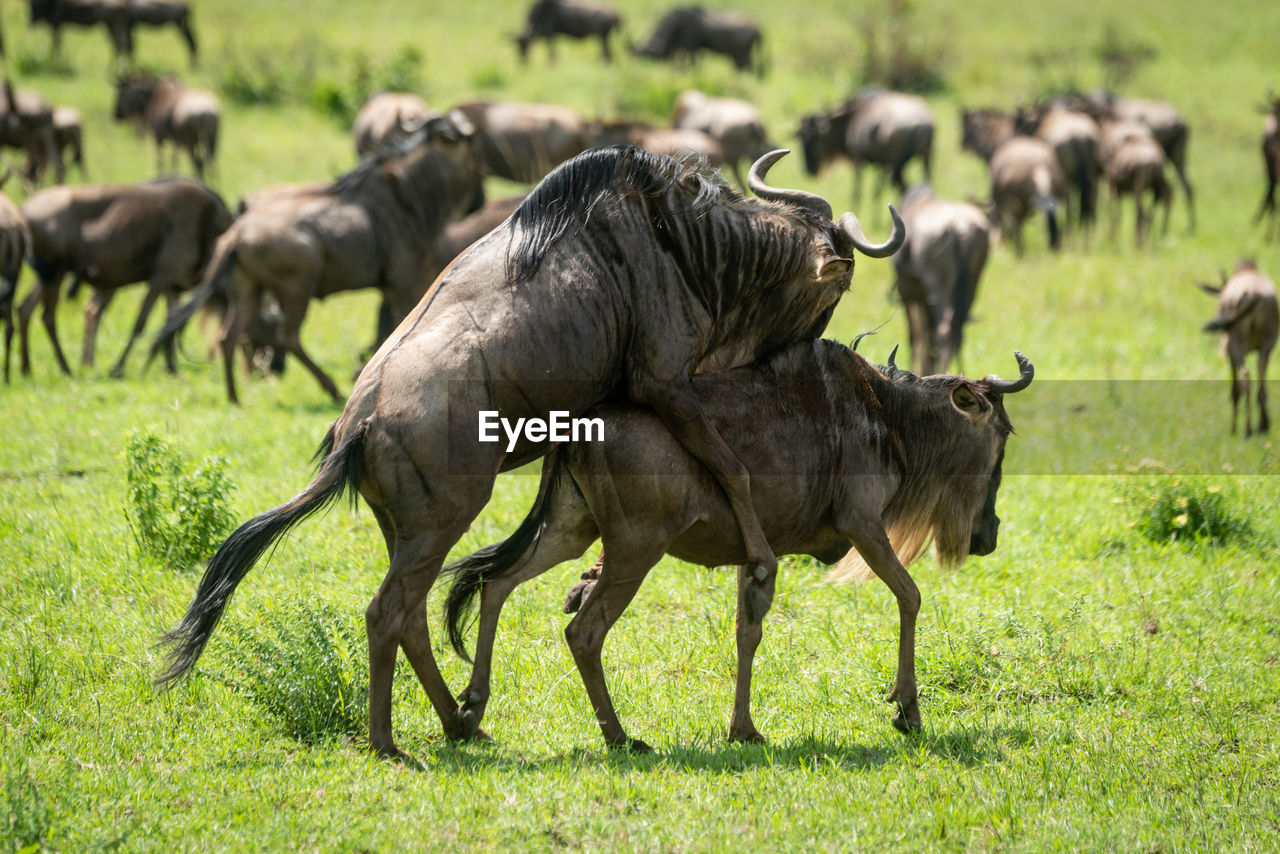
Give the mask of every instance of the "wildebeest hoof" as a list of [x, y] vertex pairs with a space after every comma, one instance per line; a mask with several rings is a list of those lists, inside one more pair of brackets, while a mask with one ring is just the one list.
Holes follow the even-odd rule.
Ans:
[[748, 728], [736, 729], [731, 728], [728, 737], [729, 741], [733, 742], [749, 744], [765, 744], [767, 740], [760, 732], [753, 727]]
[[119, 379], [123, 378], [124, 372], [122, 367], [117, 366], [117, 367], [111, 369], [108, 375], [110, 379]]
[[577, 613], [585, 602], [596, 583], [594, 580], [585, 580], [577, 583], [572, 587], [567, 596], [563, 608], [563, 612], [567, 614]]
[[891, 722], [894, 728], [906, 735], [919, 735], [922, 731], [922, 724], [919, 712], [917, 699], [913, 698], [905, 704], [898, 704], [897, 710]]
[[609, 749], [614, 752], [637, 754], [652, 754], [654, 751], [649, 745], [641, 740], [628, 737], [622, 742], [610, 744]]

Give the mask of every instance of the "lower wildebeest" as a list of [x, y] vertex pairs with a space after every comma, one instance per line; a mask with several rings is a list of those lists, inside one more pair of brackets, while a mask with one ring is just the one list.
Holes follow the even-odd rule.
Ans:
[[1053, 149], [1066, 180], [1074, 190], [1074, 196], [1068, 196], [1068, 219], [1083, 227], [1088, 227], [1095, 221], [1098, 177], [1100, 131], [1098, 123], [1090, 115], [1057, 103], [1049, 103], [1018, 109], [1016, 117], [1016, 125], [1020, 133], [1036, 136], [1048, 143]]
[[219, 127], [220, 105], [215, 95], [202, 90], [188, 89], [173, 78], [160, 79], [143, 71], [118, 78], [114, 117], [117, 121], [134, 120], [152, 134], [156, 145], [157, 171], [162, 174], [164, 144], [169, 141], [173, 146], [173, 166], [176, 173], [179, 147], [187, 150], [197, 175], [203, 178], [206, 163], [212, 164], [216, 156]]
[[[942, 375], [920, 378], [895, 368], [879, 369], [835, 341], [798, 342], [760, 365], [694, 377], [694, 389], [716, 426], [752, 473], [754, 502], [769, 542], [778, 554], [809, 554], [821, 561], [847, 566], [859, 559], [894, 592], [901, 613], [897, 675], [888, 699], [897, 706], [893, 726], [906, 733], [921, 729], [914, 664], [915, 623], [922, 597], [906, 569], [932, 533], [941, 559], [950, 564], [995, 550], [999, 523], [995, 510], [1005, 443], [1012, 430], [1003, 398], [1028, 386], [1034, 374], [1030, 361], [1017, 353], [1021, 376], [1016, 382]], [[565, 633], [608, 746], [649, 752], [648, 744], [628, 736], [617, 718], [601, 669], [601, 651], [609, 630], [629, 604], [648, 573], [664, 554], [709, 567], [743, 562], [745, 555], [724, 496], [699, 462], [682, 448], [651, 410], [608, 403], [588, 413], [602, 420], [608, 441], [562, 444], [544, 463], [539, 491], [529, 515], [508, 539], [477, 552], [445, 571], [458, 573], [446, 604], [446, 625], [454, 648], [466, 658], [461, 621], [471, 599], [482, 596], [476, 664], [459, 712], [469, 729], [479, 725], [489, 696], [492, 647], [502, 604], [516, 585], [581, 554], [599, 537], [605, 542], [600, 576]], [[730, 740], [764, 742], [750, 715], [750, 686], [753, 660], [774, 592], [773, 579], [763, 584], [739, 566], [737, 621], [738, 668]]]
[[1276, 192], [1277, 185], [1280, 181], [1280, 99], [1272, 96], [1265, 110], [1264, 126], [1261, 146], [1267, 180], [1267, 187], [1256, 218], [1257, 222], [1277, 216]]
[[263, 553], [295, 524], [352, 488], [366, 498], [387, 542], [391, 568], [365, 614], [370, 654], [370, 744], [381, 755], [398, 755], [391, 729], [391, 695], [397, 647], [402, 647], [450, 738], [473, 736], [438, 670], [431, 645], [424, 603], [446, 556], [488, 501], [497, 474], [539, 458], [551, 449], [547, 436], [525, 434], [512, 444], [478, 440], [480, 412], [497, 412], [510, 423], [557, 413], [576, 418], [598, 402], [625, 399], [653, 408], [676, 439], [706, 466], [727, 494], [754, 578], [772, 579], [777, 564], [752, 505], [749, 475], [702, 409], [689, 378], [696, 372], [747, 365], [789, 343], [819, 336], [852, 279], [854, 250], [882, 258], [897, 250], [904, 236], [896, 210], [894, 233], [884, 245], [869, 244], [852, 212], [833, 222], [831, 208], [820, 196], [766, 186], [763, 175], [784, 152], [773, 152], [753, 166], [748, 182], [762, 201], [743, 199], [707, 166], [648, 154], [633, 148], [598, 148], [586, 152], [549, 174], [509, 219], [452, 264], [362, 371], [344, 410], [324, 440], [320, 473], [296, 498], [241, 525], [212, 558], [184, 620], [168, 635], [174, 646], [163, 681], [187, 672], [204, 649], [234, 589]]
[[[127, 345], [110, 373], [120, 377], [129, 353], [157, 300], [163, 296], [172, 307], [179, 293], [193, 287], [208, 261], [215, 239], [229, 226], [232, 218], [221, 198], [198, 181], [182, 178], [127, 185], [87, 185], [49, 188], [32, 196], [21, 206], [32, 235], [30, 263], [38, 278], [37, 288], [23, 302], [19, 314], [23, 374], [30, 373], [28, 330], [30, 318], [38, 305], [43, 307], [42, 317], [61, 371], [70, 374], [56, 331], [55, 319], [63, 278], [69, 273], [93, 287], [94, 294], [87, 305], [82, 365], [92, 365], [99, 318], [120, 287], [145, 281], [149, 287]], [[171, 371], [175, 365], [171, 350], [166, 361]]]
[[[1122, 123], [1130, 126], [1110, 129], [1105, 169], [1111, 196], [1111, 233], [1114, 240], [1118, 232], [1122, 195], [1132, 195], [1135, 208], [1135, 243], [1141, 245], [1153, 219], [1156, 206], [1162, 206], [1164, 210], [1162, 233], [1168, 230], [1172, 197], [1172, 190], [1165, 176], [1165, 153], [1151, 134], [1132, 132], [1132, 123]], [[1150, 208], [1147, 203], [1148, 194], [1151, 198]]]
[[53, 167], [56, 181], [61, 182], [64, 177], [64, 168], [55, 139], [52, 107], [35, 92], [13, 89], [11, 81], [6, 77], [0, 85], [0, 146], [23, 151], [27, 158], [21, 177], [27, 186], [33, 186], [41, 181], [48, 168]]
[[724, 163], [728, 165], [739, 186], [745, 187], [740, 170], [739, 161], [753, 162], [773, 147], [768, 141], [762, 117], [758, 109], [745, 100], [709, 96], [697, 90], [686, 90], [678, 96], [673, 111], [672, 128], [704, 132], [718, 143]]
[[918, 158], [924, 169], [924, 181], [931, 181], [931, 157], [934, 132], [934, 116], [924, 100], [914, 95], [869, 89], [826, 111], [802, 118], [797, 135], [802, 142], [806, 171], [816, 176], [822, 168], [836, 159], [846, 158], [852, 162], [854, 171], [854, 202], [861, 203], [862, 164], [873, 164], [882, 168], [875, 192], [877, 199], [882, 192], [887, 178], [901, 194], [906, 188], [903, 172], [907, 163]]
[[357, 113], [353, 123], [353, 135], [357, 155], [362, 158], [374, 153], [384, 147], [397, 144], [409, 136], [430, 114], [430, 108], [422, 98], [414, 94], [397, 92], [381, 92], [370, 97]]
[[913, 370], [921, 376], [947, 370], [953, 357], [959, 360], [964, 330], [989, 253], [990, 227], [986, 214], [975, 205], [938, 199], [927, 185], [919, 185], [909, 190], [902, 202], [902, 213], [907, 230], [907, 241], [893, 257], [897, 278], [896, 287], [908, 315]]
[[620, 15], [610, 7], [568, 0], [537, 0], [529, 10], [523, 31], [515, 38], [521, 62], [526, 61], [531, 43], [539, 38], [545, 40], [550, 58], [555, 59], [555, 37], [562, 35], [577, 39], [596, 37], [600, 40], [602, 57], [605, 62], [612, 62], [612, 53], [609, 41], [611, 33], [620, 26]]
[[1231, 432], [1236, 433], [1239, 403], [1242, 396], [1245, 403], [1245, 436], [1252, 436], [1251, 422], [1250, 381], [1246, 360], [1248, 353], [1257, 352], [1258, 397], [1258, 432], [1269, 432], [1269, 418], [1266, 406], [1266, 367], [1280, 333], [1280, 312], [1274, 283], [1251, 262], [1242, 260], [1235, 271], [1219, 288], [1201, 283], [1201, 288], [1219, 297], [1216, 317], [1204, 325], [1204, 331], [1220, 331], [1220, 350], [1228, 359], [1231, 376], [1232, 415]]
[[1002, 235], [1012, 237], [1017, 255], [1023, 253], [1022, 225], [1037, 209], [1045, 214], [1049, 245], [1055, 252], [1060, 248], [1061, 236], [1056, 207], [1067, 197], [1067, 185], [1056, 155], [1048, 143], [1036, 137], [1017, 135], [1008, 139], [997, 147], [989, 163], [992, 201], [997, 214]]
[[650, 59], [673, 60], [679, 58], [691, 63], [696, 61], [699, 53], [704, 50], [728, 56], [738, 70], [748, 70], [754, 66], [757, 74], [763, 75], [762, 37], [759, 27], [748, 18], [736, 12], [720, 10], [708, 10], [698, 6], [675, 8], [667, 12], [659, 21], [652, 36], [642, 45], [632, 49], [633, 55]]
[[234, 346], [240, 341], [249, 319], [257, 316], [265, 297], [273, 297], [282, 310], [279, 344], [302, 363], [335, 401], [342, 398], [335, 383], [301, 347], [300, 329], [311, 301], [342, 291], [377, 288], [390, 304], [395, 322], [404, 318], [424, 291], [423, 271], [436, 239], [450, 217], [463, 213], [470, 205], [481, 182], [468, 136], [471, 128], [463, 117], [433, 116], [397, 149], [379, 152], [330, 185], [280, 189], [257, 197], [219, 240], [205, 276], [191, 301], [170, 315], [155, 346], [170, 342], [201, 306], [216, 294], [226, 294], [229, 314], [220, 334], [228, 399], [236, 403]]
[[0, 318], [4, 325], [4, 382], [10, 382], [10, 358], [12, 339], [14, 332], [13, 307], [19, 275], [30, 245], [30, 234], [20, 209], [0, 190]]
[[522, 183], [534, 183], [540, 180], [557, 165], [580, 153], [588, 147], [587, 124], [574, 110], [559, 105], [509, 102], [467, 102], [456, 107], [474, 126], [476, 150], [486, 174]]

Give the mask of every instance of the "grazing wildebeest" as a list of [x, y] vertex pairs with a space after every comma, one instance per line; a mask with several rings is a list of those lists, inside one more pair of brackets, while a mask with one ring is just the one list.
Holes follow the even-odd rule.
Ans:
[[10, 359], [11, 345], [14, 332], [13, 307], [19, 275], [30, 245], [30, 234], [20, 209], [0, 190], [0, 317], [4, 324], [4, 382], [10, 382]]
[[1074, 99], [1076, 108], [1087, 112], [1100, 122], [1104, 120], [1133, 120], [1147, 125], [1164, 152], [1169, 163], [1173, 165], [1187, 199], [1189, 228], [1195, 230], [1195, 216], [1193, 190], [1188, 178], [1186, 163], [1189, 128], [1177, 109], [1167, 102], [1146, 99], [1120, 98], [1109, 92], [1096, 91]]
[[58, 162], [65, 165], [68, 154], [71, 163], [77, 167], [82, 181], [86, 176], [83, 151], [83, 119], [79, 110], [70, 106], [58, 106], [53, 109], [52, 118], [52, 127]]
[[1061, 237], [1056, 208], [1067, 197], [1067, 184], [1053, 149], [1042, 139], [1016, 134], [998, 146], [989, 163], [992, 199], [999, 221], [1002, 235], [1011, 235], [1018, 255], [1023, 253], [1022, 225], [1038, 209], [1045, 213], [1049, 246], [1056, 252], [1060, 247]]
[[1280, 98], [1272, 96], [1269, 105], [1264, 109], [1266, 113], [1262, 139], [1262, 152], [1267, 179], [1267, 186], [1262, 203], [1256, 216], [1256, 221], [1277, 217], [1276, 188], [1280, 180]]
[[1068, 219], [1083, 227], [1089, 227], [1096, 219], [1096, 212], [1100, 135], [1099, 125], [1089, 114], [1072, 109], [1060, 103], [1048, 103], [1018, 109], [1015, 120], [1019, 133], [1037, 136], [1053, 148], [1063, 173], [1075, 192], [1075, 196], [1068, 196]]
[[[87, 185], [49, 188], [32, 196], [21, 206], [32, 235], [30, 262], [39, 282], [18, 311], [23, 374], [30, 373], [28, 330], [30, 318], [39, 304], [43, 309], [42, 320], [52, 342], [55, 356], [63, 373], [71, 374], [56, 332], [55, 319], [63, 278], [69, 273], [93, 287], [94, 294], [87, 305], [82, 364], [92, 366], [99, 318], [120, 287], [145, 281], [149, 287], [127, 345], [111, 371], [113, 378], [121, 375], [131, 347], [144, 328], [150, 311], [162, 295], [172, 307], [179, 293], [193, 287], [208, 261], [216, 238], [229, 226], [232, 218], [221, 198], [198, 181], [182, 178], [127, 185]], [[174, 368], [172, 349], [166, 356], [170, 371]]]
[[574, 110], [559, 105], [509, 102], [467, 102], [456, 107], [475, 126], [475, 140], [482, 167], [487, 174], [522, 183], [536, 183], [556, 166], [588, 148], [587, 123]]
[[574, 417], [605, 400], [626, 398], [654, 409], [682, 446], [700, 460], [726, 491], [754, 578], [773, 578], [777, 563], [752, 508], [748, 474], [702, 410], [689, 379], [696, 371], [733, 368], [822, 331], [851, 280], [855, 249], [878, 258], [895, 252], [904, 236], [900, 216], [887, 243], [871, 246], [852, 212], [834, 222], [826, 200], [804, 191], [773, 189], [763, 177], [782, 152], [774, 152], [752, 167], [749, 184], [764, 201], [743, 199], [706, 165], [654, 156], [630, 147], [589, 150], [553, 171], [506, 222], [451, 265], [363, 370], [343, 412], [324, 440], [320, 473], [295, 499], [246, 523], [229, 537], [209, 564], [187, 616], [169, 636], [174, 645], [165, 681], [183, 674], [201, 654], [234, 589], [273, 541], [348, 489], [358, 490], [372, 509], [387, 542], [392, 566], [365, 614], [370, 654], [370, 744], [380, 755], [398, 755], [391, 729], [391, 693], [397, 647], [403, 648], [450, 739], [473, 734], [458, 713], [457, 702], [438, 672], [430, 642], [424, 601], [448, 553], [487, 502], [497, 475], [542, 456], [551, 448], [546, 436], [529, 435], [512, 443], [479, 441], [480, 412], [497, 412], [509, 420], [547, 417], [553, 410]]
[[117, 121], [132, 120], [150, 132], [155, 140], [158, 172], [163, 173], [163, 159], [164, 143], [171, 142], [173, 146], [173, 168], [177, 172], [178, 148], [186, 148], [197, 174], [203, 179], [206, 162], [211, 165], [216, 156], [219, 127], [220, 106], [216, 96], [206, 91], [186, 88], [173, 78], [160, 79], [149, 73], [139, 72], [118, 78], [114, 117]]
[[51, 28], [52, 54], [61, 56], [61, 30], [63, 26], [94, 27], [103, 26], [113, 46], [117, 60], [132, 57], [132, 38], [128, 10], [129, 0], [29, 0], [29, 22], [31, 27], [41, 22]]
[[38, 93], [22, 90], [14, 90], [9, 79], [5, 78], [0, 85], [0, 147], [8, 147], [23, 151], [27, 160], [22, 171], [22, 179], [28, 187], [38, 184], [50, 166], [54, 167], [55, 181], [60, 182], [64, 179], [64, 168], [55, 139], [53, 109]]
[[[1150, 226], [1155, 206], [1164, 206], [1162, 233], [1166, 233], [1169, 225], [1172, 189], [1165, 176], [1165, 155], [1162, 148], [1150, 133], [1136, 132], [1130, 123], [1119, 123], [1121, 127], [1111, 128], [1108, 134], [1108, 151], [1105, 167], [1111, 198], [1111, 235], [1114, 240], [1118, 232], [1122, 195], [1132, 195], [1135, 208], [1135, 241], [1140, 247]], [[1151, 196], [1151, 209], [1147, 204], [1147, 195]]]
[[1203, 326], [1203, 331], [1220, 331], [1220, 350], [1228, 359], [1231, 377], [1232, 420], [1231, 433], [1236, 433], [1239, 401], [1243, 397], [1245, 404], [1245, 436], [1252, 436], [1251, 422], [1250, 381], [1246, 358], [1249, 353], [1256, 352], [1258, 381], [1257, 399], [1259, 411], [1258, 433], [1269, 432], [1269, 418], [1266, 406], [1266, 373], [1268, 360], [1280, 333], [1280, 312], [1274, 283], [1250, 261], [1241, 261], [1236, 270], [1219, 288], [1203, 283], [1201, 288], [1218, 297], [1217, 316]]
[[333, 400], [342, 399], [335, 383], [303, 349], [299, 332], [311, 300], [348, 290], [375, 288], [388, 300], [396, 323], [407, 315], [423, 291], [423, 269], [448, 218], [465, 212], [481, 182], [468, 136], [471, 129], [464, 117], [434, 116], [398, 148], [377, 153], [332, 184], [281, 189], [257, 197], [218, 242], [200, 287], [190, 302], [171, 314], [154, 347], [172, 340], [206, 300], [225, 293], [229, 307], [221, 335], [227, 394], [236, 403], [234, 348], [267, 295], [274, 298], [283, 313], [278, 343], [307, 368]]
[[745, 187], [738, 162], [744, 159], [751, 163], [774, 147], [768, 141], [761, 113], [755, 106], [744, 100], [709, 96], [697, 90], [685, 90], [676, 100], [673, 111], [672, 124], [675, 129], [702, 131], [719, 144], [723, 162], [727, 164], [739, 186]]
[[855, 205], [861, 201], [862, 165], [871, 163], [882, 168], [875, 192], [876, 199], [883, 191], [885, 180], [890, 179], [899, 193], [905, 192], [904, 167], [913, 159], [919, 159], [924, 169], [924, 181], [931, 181], [931, 157], [935, 118], [924, 100], [917, 96], [877, 90], [866, 90], [838, 106], [817, 114], [803, 117], [797, 135], [802, 142], [806, 171], [813, 176], [833, 160], [845, 157], [853, 163]]
[[353, 136], [358, 156], [363, 158], [386, 146], [398, 144], [410, 135], [430, 114], [430, 106], [420, 97], [411, 93], [381, 92], [370, 97], [357, 113], [353, 125]]
[[[835, 341], [798, 342], [760, 365], [695, 377], [692, 385], [713, 422], [752, 473], [754, 502], [771, 545], [778, 554], [809, 554], [826, 563], [852, 564], [854, 552], [894, 592], [900, 611], [898, 673], [888, 699], [898, 707], [892, 724], [905, 733], [921, 729], [914, 665], [914, 634], [921, 595], [906, 569], [932, 533], [943, 562], [957, 563], [970, 554], [986, 555], [996, 548], [999, 520], [994, 510], [1005, 443], [1012, 430], [1002, 399], [1032, 382], [1033, 365], [1019, 353], [1019, 381], [942, 376], [920, 378], [895, 368], [879, 369]], [[489, 696], [492, 645], [502, 604], [516, 585], [581, 554], [599, 537], [605, 542], [600, 576], [565, 633], [608, 746], [649, 752], [648, 744], [628, 736], [617, 718], [604, 681], [600, 657], [607, 633], [632, 599], [647, 574], [664, 554], [709, 567], [743, 562], [744, 552], [722, 491], [649, 409], [608, 403], [587, 413], [602, 420], [607, 441], [563, 444], [545, 461], [539, 491], [529, 515], [507, 540], [485, 548], [445, 571], [458, 573], [446, 604], [448, 633], [455, 649], [466, 657], [460, 620], [477, 593], [482, 600], [476, 666], [458, 712], [470, 729], [479, 725]], [[773, 579], [763, 584], [739, 566], [737, 620], [738, 668], [730, 740], [764, 742], [749, 713], [752, 662], [774, 591]]]
[[699, 53], [704, 50], [728, 56], [738, 70], [749, 70], [754, 65], [757, 74], [764, 75], [764, 64], [761, 32], [754, 22], [742, 15], [732, 11], [708, 10], [698, 6], [672, 8], [661, 18], [649, 40], [632, 50], [633, 55], [645, 58], [667, 60], [681, 59], [691, 63], [696, 62]]
[[990, 227], [986, 214], [975, 205], [938, 199], [927, 185], [917, 185], [904, 196], [901, 209], [907, 232], [906, 243], [893, 257], [897, 277], [896, 288], [907, 311], [913, 371], [922, 376], [948, 370], [953, 357], [959, 361], [963, 333], [989, 253]]
[[526, 61], [531, 43], [539, 38], [545, 40], [550, 58], [555, 61], [555, 37], [561, 35], [576, 39], [599, 37], [604, 62], [612, 62], [612, 53], [609, 41], [610, 34], [620, 26], [620, 16], [613, 8], [570, 0], [537, 0], [529, 10], [523, 31], [515, 39], [521, 61]]
[[198, 47], [195, 35], [191, 25], [189, 4], [180, 0], [128, 0], [126, 7], [126, 19], [129, 35], [128, 47], [124, 55], [132, 61], [133, 56], [133, 30], [139, 26], [157, 27], [172, 26], [178, 30], [188, 48], [190, 65], [195, 66], [198, 58]]

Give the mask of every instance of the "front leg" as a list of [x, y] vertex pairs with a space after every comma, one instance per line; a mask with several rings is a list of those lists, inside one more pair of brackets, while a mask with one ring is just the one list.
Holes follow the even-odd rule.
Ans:
[[738, 603], [736, 619], [737, 661], [737, 673], [733, 713], [729, 733], [729, 740], [750, 743], [765, 743], [765, 738], [756, 728], [750, 715], [750, 689], [754, 657], [762, 637], [762, 620], [771, 606], [775, 588], [775, 578], [771, 577], [763, 582], [757, 580], [744, 564], [738, 567]]

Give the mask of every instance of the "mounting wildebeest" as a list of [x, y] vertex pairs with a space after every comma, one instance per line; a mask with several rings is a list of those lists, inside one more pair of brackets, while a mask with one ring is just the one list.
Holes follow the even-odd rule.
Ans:
[[50, 165], [54, 167], [55, 180], [60, 183], [64, 177], [64, 169], [55, 137], [53, 111], [48, 103], [36, 93], [22, 90], [15, 91], [9, 79], [5, 78], [0, 86], [0, 147], [8, 147], [23, 151], [26, 156], [26, 162], [21, 174], [25, 185], [32, 186], [40, 182]]
[[686, 90], [679, 95], [673, 109], [672, 124], [675, 129], [701, 131], [719, 143], [721, 156], [732, 172], [739, 186], [745, 187], [738, 163], [743, 159], [753, 162], [774, 147], [768, 141], [761, 114], [755, 106], [744, 100], [709, 96], [697, 90]]
[[1231, 376], [1232, 415], [1231, 432], [1236, 433], [1239, 402], [1243, 396], [1245, 404], [1245, 436], [1252, 436], [1250, 389], [1250, 381], [1246, 358], [1249, 353], [1256, 352], [1258, 381], [1257, 399], [1259, 411], [1258, 432], [1269, 432], [1269, 418], [1266, 406], [1266, 371], [1269, 358], [1280, 334], [1280, 312], [1274, 283], [1250, 261], [1241, 261], [1235, 272], [1219, 288], [1202, 283], [1200, 287], [1219, 298], [1216, 317], [1204, 325], [1203, 331], [1220, 331], [1220, 350], [1228, 359]]
[[274, 297], [282, 312], [280, 345], [303, 363], [333, 400], [342, 398], [332, 379], [313, 361], [300, 344], [300, 329], [311, 300], [348, 290], [375, 288], [388, 300], [396, 323], [406, 316], [423, 291], [422, 275], [436, 238], [450, 217], [467, 211], [481, 182], [468, 137], [471, 128], [462, 116], [434, 116], [398, 148], [378, 153], [332, 184], [278, 190], [258, 197], [218, 242], [202, 283], [190, 302], [171, 314], [153, 349], [173, 339], [204, 302], [219, 292], [227, 295], [229, 309], [221, 334], [227, 394], [236, 403], [234, 348], [249, 319], [257, 315], [265, 295]]
[[1015, 120], [1019, 132], [1038, 137], [1048, 143], [1053, 149], [1065, 178], [1074, 190], [1074, 196], [1068, 195], [1068, 219], [1083, 227], [1089, 227], [1095, 220], [1096, 216], [1100, 134], [1099, 125], [1089, 114], [1072, 109], [1061, 103], [1048, 103], [1018, 109]]
[[116, 121], [133, 120], [150, 132], [155, 140], [158, 172], [163, 174], [163, 158], [164, 144], [169, 141], [173, 146], [173, 166], [176, 173], [179, 147], [187, 149], [198, 177], [203, 178], [206, 163], [212, 164], [216, 156], [219, 127], [220, 105], [215, 95], [202, 90], [188, 89], [173, 78], [160, 79], [143, 71], [118, 78], [114, 115]]
[[353, 123], [353, 135], [357, 155], [362, 158], [374, 153], [384, 147], [397, 144], [410, 135], [430, 114], [430, 106], [420, 97], [411, 93], [391, 92], [381, 92], [370, 97], [357, 113]]
[[20, 209], [0, 190], [0, 318], [4, 325], [4, 382], [10, 382], [10, 358], [12, 339], [14, 333], [13, 304], [16, 294], [17, 284], [23, 262], [29, 250], [30, 234]]
[[603, 61], [612, 62], [612, 53], [609, 41], [610, 34], [620, 26], [620, 15], [610, 7], [568, 0], [537, 0], [529, 10], [524, 28], [515, 38], [521, 62], [527, 60], [531, 43], [539, 38], [545, 40], [549, 57], [555, 61], [555, 37], [561, 35], [576, 39], [599, 37]]
[[[1005, 442], [1012, 430], [1002, 399], [1032, 382], [1032, 364], [1019, 353], [1020, 380], [971, 380], [956, 376], [917, 377], [891, 367], [881, 371], [839, 343], [799, 342], [757, 366], [693, 377], [694, 390], [715, 425], [752, 473], [752, 498], [769, 541], [778, 554], [809, 554], [826, 563], [853, 563], [851, 548], [894, 593], [900, 612], [898, 671], [889, 700], [897, 705], [893, 725], [905, 733], [921, 729], [914, 665], [914, 636], [921, 595], [906, 569], [932, 533], [945, 563], [995, 550], [999, 523], [995, 508]], [[722, 490], [651, 411], [628, 405], [604, 405], [588, 412], [603, 421], [607, 441], [563, 444], [547, 458], [534, 507], [508, 540], [487, 547], [445, 570], [458, 574], [447, 601], [446, 623], [453, 648], [466, 657], [460, 620], [476, 593], [482, 596], [476, 665], [458, 713], [469, 731], [478, 726], [489, 697], [491, 654], [501, 606], [515, 586], [583, 553], [599, 537], [605, 542], [600, 575], [565, 634], [608, 746], [649, 752], [646, 743], [629, 737], [618, 720], [601, 670], [601, 650], [610, 628], [627, 607], [649, 571], [665, 553], [706, 567], [740, 563], [746, 558]], [[739, 566], [737, 620], [738, 668], [730, 740], [764, 742], [749, 713], [752, 664], [775, 589], [772, 577], [762, 582]]]
[[642, 45], [632, 49], [633, 55], [645, 58], [667, 60], [681, 58], [691, 63], [696, 61], [699, 53], [704, 50], [728, 56], [738, 70], [749, 70], [754, 64], [757, 74], [763, 75], [762, 37], [759, 28], [745, 16], [732, 11], [708, 10], [698, 6], [672, 8], [661, 18], [649, 40]]
[[975, 205], [938, 199], [928, 185], [916, 185], [904, 196], [901, 209], [908, 236], [903, 246], [893, 257], [897, 277], [896, 288], [908, 314], [912, 367], [917, 374], [924, 375], [947, 370], [953, 358], [959, 360], [964, 330], [989, 253], [990, 227], [986, 214]]
[[[1267, 180], [1267, 186], [1263, 199], [1255, 220], [1275, 219], [1277, 215], [1276, 189], [1280, 179], [1280, 98], [1271, 95], [1270, 102], [1264, 109], [1266, 113], [1261, 146]], [[1276, 232], [1280, 236], [1280, 228]]]
[[853, 163], [855, 205], [861, 201], [862, 166], [869, 163], [880, 166], [881, 170], [875, 191], [876, 199], [882, 193], [886, 179], [890, 179], [899, 193], [905, 192], [904, 168], [911, 160], [918, 159], [923, 167], [925, 181], [931, 181], [931, 157], [934, 132], [934, 116], [924, 100], [917, 96], [877, 90], [866, 90], [838, 106], [817, 114], [803, 117], [797, 135], [802, 142], [806, 171], [813, 176], [835, 159], [846, 158]]
[[554, 409], [574, 418], [599, 402], [626, 398], [654, 409], [683, 446], [705, 464], [726, 491], [755, 576], [772, 578], [777, 564], [752, 507], [748, 474], [708, 419], [690, 385], [693, 372], [743, 366], [791, 342], [819, 336], [852, 278], [854, 249], [879, 258], [898, 249], [904, 232], [896, 210], [894, 234], [884, 245], [870, 245], [852, 212], [835, 222], [826, 200], [804, 191], [770, 189], [762, 177], [783, 152], [774, 152], [753, 166], [749, 183], [766, 202], [740, 198], [706, 165], [657, 157], [630, 147], [587, 151], [550, 174], [503, 225], [453, 263], [364, 369], [340, 417], [324, 440], [320, 473], [296, 498], [247, 522], [228, 538], [211, 560], [187, 615], [169, 637], [174, 645], [165, 681], [189, 670], [207, 643], [235, 587], [274, 541], [348, 489], [358, 490], [372, 509], [388, 545], [391, 568], [365, 614], [370, 653], [370, 743], [382, 755], [398, 754], [391, 731], [391, 691], [397, 647], [403, 648], [450, 739], [470, 734], [432, 653], [424, 601], [448, 553], [487, 502], [497, 475], [548, 453], [549, 442], [525, 438], [512, 447], [477, 438], [479, 412], [498, 411], [505, 419], [546, 418]]
[[1049, 246], [1056, 251], [1060, 246], [1061, 236], [1057, 213], [1058, 203], [1067, 197], [1067, 185], [1058, 158], [1051, 146], [1041, 138], [1017, 134], [1013, 117], [992, 109], [962, 110], [962, 147], [988, 160], [992, 198], [1002, 236], [1012, 235], [1016, 252], [1021, 255], [1023, 251], [1022, 228], [1024, 222], [1036, 209], [1045, 212]]
[[557, 165], [582, 152], [589, 145], [586, 122], [571, 108], [550, 104], [504, 102], [467, 102], [456, 107], [474, 126], [476, 150], [485, 173], [521, 183], [533, 183], [540, 180]]
[[[30, 263], [38, 278], [37, 287], [25, 299], [19, 311], [22, 371], [30, 374], [28, 331], [30, 318], [39, 304], [43, 307], [42, 318], [61, 371], [71, 374], [56, 332], [55, 317], [63, 279], [69, 273], [92, 286], [94, 293], [87, 307], [81, 364], [92, 365], [99, 318], [120, 287], [146, 280], [148, 289], [127, 345], [110, 373], [120, 377], [129, 353], [157, 299], [164, 296], [171, 306], [179, 293], [194, 286], [209, 259], [215, 239], [229, 226], [232, 217], [219, 196], [196, 180], [181, 178], [126, 185], [87, 185], [49, 188], [32, 196], [21, 206], [32, 236]], [[172, 349], [166, 356], [170, 371], [174, 366]]]

